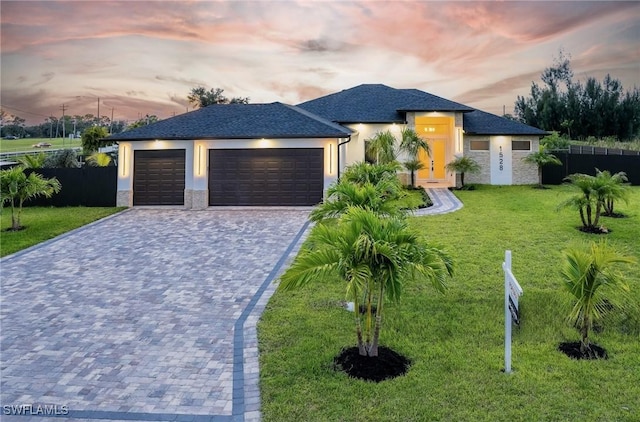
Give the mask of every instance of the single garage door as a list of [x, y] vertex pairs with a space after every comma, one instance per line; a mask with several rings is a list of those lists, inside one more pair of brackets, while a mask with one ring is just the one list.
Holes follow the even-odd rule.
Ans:
[[133, 205], [184, 205], [185, 173], [185, 149], [176, 149], [174, 150], [138, 150], [134, 152], [134, 171], [133, 188], [134, 192]]
[[323, 198], [324, 178], [323, 173], [324, 164], [323, 149], [318, 148], [308, 149], [213, 149], [209, 151], [209, 204], [213, 206], [302, 206], [317, 205]]

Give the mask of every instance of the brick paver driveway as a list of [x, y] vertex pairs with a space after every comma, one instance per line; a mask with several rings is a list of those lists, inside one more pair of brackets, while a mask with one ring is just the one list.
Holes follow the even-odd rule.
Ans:
[[198, 211], [133, 209], [104, 220], [32, 249], [1, 260], [1, 419], [23, 421], [30, 419], [42, 421], [43, 417], [6, 416], [17, 411], [32, 414], [54, 412], [75, 420], [194, 420], [227, 421], [259, 419], [258, 369], [255, 324], [273, 288], [272, 281], [298, 247], [306, 226], [308, 210], [216, 210]]

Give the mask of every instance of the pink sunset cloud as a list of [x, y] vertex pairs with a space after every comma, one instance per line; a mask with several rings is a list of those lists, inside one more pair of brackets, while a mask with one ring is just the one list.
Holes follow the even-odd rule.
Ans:
[[517, 95], [527, 95], [532, 84], [562, 46], [571, 56], [576, 77], [612, 75], [621, 79], [625, 87], [640, 85], [640, 56], [637, 39], [640, 17], [640, 4], [633, 2], [436, 2], [410, 1], [395, 2], [243, 1], [145, 1], [123, 2], [87, 1], [3, 1], [1, 19], [2, 106], [30, 112], [22, 116], [35, 124], [67, 103], [80, 114], [97, 112], [89, 103], [76, 98], [101, 98], [117, 119], [135, 119], [141, 114], [156, 114], [161, 118], [186, 111], [188, 90], [198, 85], [224, 88], [227, 95], [249, 97], [254, 102], [280, 101], [295, 103], [364, 83], [384, 83], [396, 87], [417, 88], [495, 113], [511, 110]]

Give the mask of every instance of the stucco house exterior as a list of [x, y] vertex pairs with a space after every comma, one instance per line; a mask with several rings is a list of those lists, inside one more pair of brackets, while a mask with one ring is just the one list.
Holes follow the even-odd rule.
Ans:
[[431, 156], [420, 156], [425, 168], [417, 172], [417, 183], [424, 186], [450, 187], [456, 185], [456, 175], [446, 171], [445, 165], [458, 156], [471, 156], [481, 165], [482, 172], [465, 177], [469, 182], [493, 184], [537, 184], [537, 168], [522, 161], [523, 157], [539, 148], [539, 139], [547, 132], [414, 89], [397, 89], [378, 84], [365, 84], [294, 106], [280, 103], [214, 105], [111, 136], [119, 145], [117, 205], [122, 206], [155, 205], [180, 205], [190, 209], [203, 209], [210, 206], [308, 206], [320, 202], [330, 184], [336, 181], [346, 166], [365, 159], [365, 141], [378, 132], [389, 130], [399, 138], [401, 129], [407, 125], [426, 138], [431, 148]]

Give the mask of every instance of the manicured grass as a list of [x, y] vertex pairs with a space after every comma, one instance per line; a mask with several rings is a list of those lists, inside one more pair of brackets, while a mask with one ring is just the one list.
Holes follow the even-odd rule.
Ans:
[[[293, 292], [275, 292], [258, 326], [261, 372], [262, 413], [265, 421], [525, 421], [640, 421], [640, 275], [639, 266], [627, 269], [635, 308], [609, 316], [604, 323], [604, 330], [593, 335], [593, 340], [607, 349], [611, 358], [600, 361], [575, 361], [556, 350], [561, 341], [578, 341], [578, 331], [565, 323], [569, 297], [559, 282], [560, 252], [566, 247], [602, 237], [578, 232], [579, 218], [575, 210], [556, 211], [556, 206], [574, 192], [565, 186], [540, 191], [527, 186], [505, 187], [477, 186], [477, 190], [455, 192], [465, 205], [460, 211], [444, 215], [413, 218], [411, 223], [433, 242], [443, 245], [454, 258], [458, 269], [446, 295], [440, 295], [429, 286], [417, 284], [406, 287], [400, 305], [387, 305], [381, 342], [413, 360], [408, 375], [376, 384], [348, 378], [344, 373], [333, 371], [332, 361], [342, 348], [356, 344], [352, 315], [340, 307], [345, 286], [323, 283]], [[506, 248], [513, 252], [513, 271], [525, 291], [520, 302], [522, 323], [513, 336], [513, 374], [503, 374], [504, 361], [503, 259]], [[605, 239], [640, 260], [640, 188], [633, 188], [630, 204], [620, 204], [618, 209], [631, 217], [624, 219], [604, 219], [604, 224], [613, 230]]]
[[20, 223], [27, 228], [16, 232], [4, 230], [11, 226], [11, 210], [5, 207], [0, 215], [1, 238], [0, 245], [0, 256], [11, 254], [49, 239], [99, 219], [120, 211], [125, 208], [107, 207], [64, 207], [60, 208], [46, 207], [24, 207]]
[[[53, 138], [23, 138], [21, 139], [10, 140], [4, 139], [0, 139], [0, 153], [9, 152], [15, 152], [24, 151], [36, 153], [52, 149], [82, 147], [81, 139]], [[35, 148], [32, 146], [42, 142], [53, 144], [51, 147], [43, 148]]]

